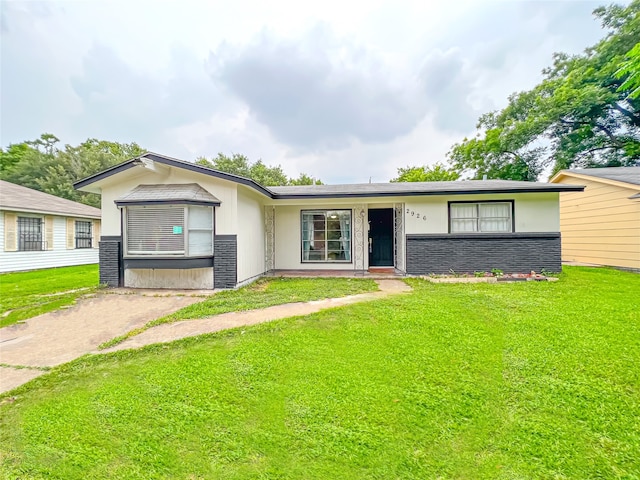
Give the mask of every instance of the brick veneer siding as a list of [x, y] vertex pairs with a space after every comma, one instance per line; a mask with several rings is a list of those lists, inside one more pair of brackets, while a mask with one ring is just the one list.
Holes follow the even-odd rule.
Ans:
[[560, 233], [545, 233], [474, 234], [406, 235], [406, 255], [407, 273], [413, 275], [449, 273], [450, 269], [459, 273], [471, 273], [475, 271], [490, 271], [495, 268], [507, 273], [527, 273], [533, 270], [538, 272], [542, 269], [555, 272], [561, 271], [561, 246]]
[[216, 235], [214, 239], [215, 244], [214, 259], [214, 288], [232, 288], [236, 286], [237, 282], [237, 239], [236, 235]]
[[104, 236], [100, 238], [99, 247], [99, 282], [110, 287], [117, 287], [122, 285], [121, 277], [122, 239], [120, 236]]

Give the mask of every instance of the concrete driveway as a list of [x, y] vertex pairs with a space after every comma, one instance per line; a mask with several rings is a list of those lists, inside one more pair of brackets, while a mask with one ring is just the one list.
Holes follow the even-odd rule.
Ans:
[[50, 367], [65, 363], [94, 350], [102, 343], [186, 306], [204, 300], [192, 293], [182, 294], [163, 292], [134, 293], [124, 290], [99, 293], [95, 296], [79, 300], [77, 304], [67, 309], [51, 312], [29, 319], [24, 322], [0, 329], [0, 392], [8, 391], [43, 373], [42, 367]]
[[[88, 353], [95, 353], [98, 346], [103, 343], [190, 304], [204, 300], [194, 295], [203, 294], [208, 291], [192, 292], [181, 291], [182, 295], [152, 292], [126, 291], [112, 291], [79, 301], [71, 308], [34, 317], [24, 323], [0, 329], [0, 384], [0, 393], [10, 390], [44, 373], [43, 367], [50, 367], [65, 363]], [[377, 283], [379, 287], [378, 291], [337, 298], [279, 305], [262, 309], [228, 313], [206, 318], [159, 325], [102, 352], [136, 348], [156, 343], [168, 342], [187, 337], [294, 316], [306, 315], [326, 309], [379, 299], [384, 297], [408, 292], [412, 289], [402, 281], [395, 279], [378, 279]]]

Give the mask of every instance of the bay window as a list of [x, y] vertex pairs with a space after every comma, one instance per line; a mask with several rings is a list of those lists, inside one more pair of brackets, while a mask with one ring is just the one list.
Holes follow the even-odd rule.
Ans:
[[513, 201], [506, 201], [504, 202], [449, 202], [449, 221], [450, 233], [508, 233], [513, 232]]
[[314, 210], [312, 211], [303, 211], [301, 215], [302, 249], [302, 262], [351, 262], [351, 251], [352, 219], [350, 210]]
[[147, 256], [190, 257], [213, 256], [213, 207], [206, 206], [168, 205], [131, 205], [124, 208], [124, 255], [128, 257]]

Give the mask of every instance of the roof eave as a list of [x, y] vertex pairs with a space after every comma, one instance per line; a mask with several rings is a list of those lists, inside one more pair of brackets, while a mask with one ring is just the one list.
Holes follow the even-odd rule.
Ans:
[[115, 200], [114, 202], [117, 207], [122, 207], [132, 205], [140, 206], [143, 205], [166, 205], [170, 204], [175, 205], [187, 205], [208, 206], [212, 206], [217, 207], [221, 205], [221, 202], [205, 201], [201, 200], [183, 199], [169, 199], [167, 200], [134, 200], [130, 201], [124, 200]]
[[573, 177], [582, 180], [597, 181], [597, 182], [609, 184], [619, 186], [625, 188], [635, 189], [640, 190], [640, 185], [632, 183], [598, 176], [592, 175], [587, 175], [571, 171], [572, 170], [562, 170], [552, 177], [549, 181], [551, 183], [556, 183], [556, 181], [563, 177]]
[[513, 188], [484, 190], [482, 189], [473, 189], [461, 191], [457, 190], [435, 191], [424, 191], [368, 192], [346, 193], [329, 193], [315, 194], [311, 193], [305, 194], [275, 194], [274, 199], [303, 199], [326, 198], [352, 198], [375, 197], [394, 197], [417, 196], [467, 195], [490, 194], [537, 193], [554, 193], [571, 191], [575, 191], [579, 192], [584, 191], [585, 186], [564, 186], [561, 188], [537, 188], [521, 189]]

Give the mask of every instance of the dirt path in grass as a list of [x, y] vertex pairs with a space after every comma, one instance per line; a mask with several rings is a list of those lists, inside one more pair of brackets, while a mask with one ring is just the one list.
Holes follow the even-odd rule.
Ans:
[[183, 307], [202, 300], [196, 296], [174, 295], [153, 296], [148, 293], [144, 294], [127, 292], [99, 294], [95, 297], [81, 300], [71, 308], [41, 315], [19, 324], [0, 329], [0, 393], [13, 389], [46, 372], [37, 368], [54, 366], [65, 363], [88, 353], [101, 353], [136, 348], [151, 344], [168, 342], [187, 337], [290, 317], [311, 314], [325, 309], [378, 299], [391, 295], [411, 291], [410, 287], [400, 280], [377, 280], [380, 291], [322, 300], [287, 304], [257, 310], [227, 313], [199, 320], [188, 320], [156, 326], [109, 349], [98, 351], [97, 347], [108, 340], [140, 327], [152, 320], [169, 314]]
[[411, 289], [407, 284], [399, 280], [391, 279], [387, 280], [375, 280], [379, 287], [379, 291], [314, 301], [284, 304], [256, 310], [226, 313], [202, 319], [188, 320], [159, 325], [130, 338], [115, 346], [100, 352], [107, 352], [136, 348], [152, 344], [168, 342], [187, 337], [233, 328], [252, 325], [289, 317], [312, 314], [325, 309], [377, 299], [399, 293], [410, 291]]

